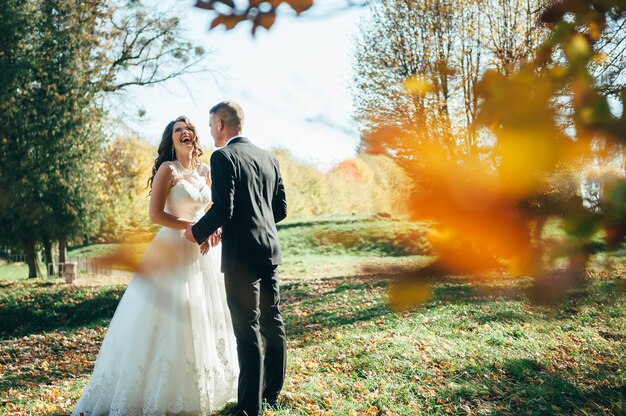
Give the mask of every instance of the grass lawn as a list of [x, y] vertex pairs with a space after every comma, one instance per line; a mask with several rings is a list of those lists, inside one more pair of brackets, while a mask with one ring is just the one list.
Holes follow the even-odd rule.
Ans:
[[[332, 240], [323, 228], [331, 225], [323, 219], [281, 228], [283, 244], [294, 244], [282, 270], [283, 312], [290, 342], [287, 379], [279, 408], [270, 415], [523, 415], [626, 415], [626, 297], [616, 295], [625, 291], [624, 262], [617, 259], [608, 271], [595, 268], [607, 262], [601, 257], [595, 260], [588, 287], [573, 293], [566, 302], [553, 308], [531, 305], [523, 294], [532, 281], [497, 273], [475, 280], [462, 276], [447, 276], [431, 286], [429, 300], [410, 311], [398, 312], [389, 308], [387, 294], [397, 272], [429, 262], [427, 248], [401, 253], [382, 240], [376, 244], [353, 240]], [[125, 288], [125, 279], [114, 285], [98, 276], [84, 276], [82, 286], [68, 287], [59, 280], [0, 278], [0, 415], [68, 415], [88, 380], [109, 320]], [[401, 223], [377, 218], [347, 220], [343, 225], [358, 234], [372, 228], [394, 238], [407, 229]], [[414, 224], [410, 232], [420, 234], [425, 226]], [[323, 237], [329, 240], [315, 249]]]
[[12, 280], [21, 279], [25, 278], [28, 274], [28, 268], [25, 264], [20, 262], [16, 263], [10, 263], [4, 260], [0, 260], [0, 280]]
[[284, 404], [277, 414], [378, 414], [414, 415], [419, 414], [624, 414], [626, 410], [626, 318], [624, 297], [614, 300], [616, 280], [597, 281], [555, 311], [530, 305], [518, 290], [529, 284], [527, 280], [513, 281], [500, 277], [475, 285], [462, 278], [449, 278], [434, 286], [431, 300], [412, 312], [393, 313], [384, 301], [388, 280], [375, 278], [338, 279], [289, 285], [287, 292], [293, 301], [287, 307], [288, 323], [291, 330], [291, 362]]

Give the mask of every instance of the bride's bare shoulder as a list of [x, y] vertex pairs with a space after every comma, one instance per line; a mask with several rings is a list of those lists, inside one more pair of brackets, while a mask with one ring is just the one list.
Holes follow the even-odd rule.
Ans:
[[175, 169], [175, 165], [173, 161], [165, 161], [160, 165], [158, 170], [160, 170], [164, 169], [172, 171]]
[[160, 182], [165, 181], [171, 183], [173, 179], [177, 177], [177, 171], [175, 163], [171, 161], [164, 161], [159, 167], [156, 172], [154, 180]]

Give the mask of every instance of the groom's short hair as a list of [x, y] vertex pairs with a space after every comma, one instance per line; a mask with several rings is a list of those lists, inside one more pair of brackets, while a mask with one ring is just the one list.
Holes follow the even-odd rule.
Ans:
[[243, 127], [244, 114], [242, 108], [236, 103], [232, 101], [223, 101], [214, 106], [210, 110], [211, 115], [215, 114], [218, 118], [222, 120], [226, 127], [236, 130], [241, 131]]

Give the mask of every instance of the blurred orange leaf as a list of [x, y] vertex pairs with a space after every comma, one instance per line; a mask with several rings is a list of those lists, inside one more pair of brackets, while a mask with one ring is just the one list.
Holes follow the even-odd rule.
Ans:
[[195, 7], [207, 10], [212, 10], [214, 9], [212, 1], [209, 1], [197, 0], [194, 6]]
[[268, 13], [263, 13], [258, 16], [254, 21], [252, 30], [253, 36], [256, 32], [257, 27], [262, 27], [268, 30], [272, 27], [276, 20], [276, 16], [274, 12]]
[[257, 7], [264, 3], [268, 3], [271, 7], [275, 8], [279, 6], [284, 0], [249, 0], [250, 7]]
[[210, 29], [213, 29], [221, 25], [225, 26], [226, 30], [230, 30], [234, 28], [237, 24], [247, 19], [245, 15], [219, 15], [214, 18], [210, 25]]
[[307, 10], [313, 6], [314, 0], [284, 0], [284, 2], [290, 5], [297, 14], [299, 14]]

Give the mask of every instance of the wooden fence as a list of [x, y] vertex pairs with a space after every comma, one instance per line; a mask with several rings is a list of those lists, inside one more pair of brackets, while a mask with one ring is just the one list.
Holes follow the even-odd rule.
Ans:
[[[75, 273], [90, 273], [104, 275], [110, 275], [111, 271], [109, 267], [105, 267], [94, 258], [92, 257], [76, 256], [68, 255], [65, 263], [59, 262], [59, 255], [53, 255], [52, 263], [46, 264], [43, 253], [38, 252], [37, 257], [40, 264], [44, 266], [42, 270], [44, 277], [48, 277], [47, 269], [50, 268], [55, 271], [58, 276], [59, 272], [63, 276], [65, 269], [65, 264], [70, 263], [75, 264]], [[26, 256], [23, 252], [7, 247], [0, 247], [0, 258], [8, 261], [12, 263], [26, 263]]]

